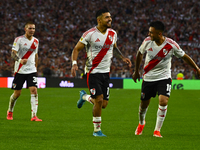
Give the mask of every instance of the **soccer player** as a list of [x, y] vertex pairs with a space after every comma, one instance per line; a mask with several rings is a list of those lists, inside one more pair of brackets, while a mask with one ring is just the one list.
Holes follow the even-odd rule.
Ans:
[[172, 83], [171, 74], [171, 60], [173, 55], [179, 58], [181, 58], [191, 66], [197, 71], [197, 74], [200, 78], [200, 69], [196, 64], [179, 46], [176, 42], [169, 38], [163, 36], [164, 26], [163, 22], [158, 21], [150, 23], [148, 37], [144, 40], [137, 53], [136, 60], [135, 71], [132, 75], [132, 79], [137, 83], [137, 78], [140, 82], [140, 77], [139, 70], [141, 62], [143, 58], [143, 55], [146, 51], [146, 57], [144, 65], [144, 70], [142, 87], [141, 92], [141, 102], [139, 108], [139, 124], [135, 131], [135, 135], [141, 135], [145, 124], [145, 118], [147, 111], [151, 98], [156, 96], [158, 94], [159, 101], [159, 105], [157, 113], [157, 119], [155, 128], [153, 136], [158, 137], [162, 137], [160, 131], [167, 113], [167, 106], [170, 95], [171, 89], [171, 81]]
[[15, 61], [14, 71], [15, 73], [14, 79], [12, 84], [12, 88], [14, 92], [10, 97], [9, 105], [7, 113], [7, 119], [9, 120], [13, 120], [13, 113], [15, 104], [18, 98], [21, 94], [21, 92], [24, 82], [27, 81], [27, 87], [29, 88], [31, 96], [31, 110], [32, 112], [31, 121], [43, 121], [37, 117], [38, 100], [37, 85], [37, 76], [36, 71], [37, 73], [38, 56], [38, 52], [39, 40], [33, 36], [35, 32], [35, 25], [33, 22], [29, 22], [25, 24], [25, 35], [20, 36], [15, 39], [13, 44], [11, 56]]
[[94, 129], [93, 136], [106, 136], [102, 133], [101, 128], [101, 116], [102, 108], [106, 108], [108, 104], [109, 96], [109, 76], [111, 61], [113, 54], [131, 67], [132, 64], [130, 60], [122, 55], [116, 44], [117, 38], [117, 34], [111, 27], [112, 18], [107, 8], [103, 8], [96, 12], [96, 16], [98, 25], [90, 29], [84, 33], [77, 44], [73, 50], [72, 55], [72, 65], [71, 72], [74, 77], [76, 76], [76, 70], [78, 70], [77, 61], [78, 54], [80, 50], [82, 50], [85, 46], [87, 54], [87, 59], [86, 63], [85, 70], [87, 74], [87, 84], [91, 95], [87, 95], [83, 89], [80, 93], [80, 98], [77, 104], [77, 108], [81, 108], [85, 101], [87, 101], [93, 104], [93, 119]]

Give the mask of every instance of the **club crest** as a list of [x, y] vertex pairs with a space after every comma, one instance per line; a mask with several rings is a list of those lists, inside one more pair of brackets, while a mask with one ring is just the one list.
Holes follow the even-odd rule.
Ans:
[[96, 90], [97, 89], [94, 88], [90, 89], [91, 94], [94, 95], [95, 95], [96, 91]]

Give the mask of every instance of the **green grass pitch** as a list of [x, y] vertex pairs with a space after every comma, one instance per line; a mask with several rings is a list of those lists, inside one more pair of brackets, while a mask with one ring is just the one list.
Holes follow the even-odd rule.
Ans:
[[[163, 138], [159, 138], [153, 137], [153, 133], [155, 125], [158, 105], [158, 101], [157, 97], [152, 99], [146, 116], [146, 125], [143, 131], [143, 134], [139, 136], [133, 135], [138, 124], [138, 109], [140, 101], [140, 90], [111, 89], [110, 94], [110, 99], [107, 108], [102, 111], [102, 132], [108, 136], [106, 137], [93, 137], [92, 110], [92, 105], [86, 102], [81, 109], [76, 108], [76, 103], [79, 98], [79, 91], [82, 89], [74, 88], [54, 88], [38, 89], [39, 99], [38, 117], [44, 120], [41, 122], [31, 122], [30, 101], [30, 97], [29, 90], [25, 89], [22, 90], [22, 94], [16, 104], [13, 116], [14, 120], [10, 121], [6, 119], [6, 114], [9, 102], [9, 98], [13, 91], [10, 89], [0, 88], [0, 150], [83, 150], [153, 150], [157, 149], [162, 150], [200, 150], [200, 145], [199, 139], [200, 135], [200, 126], [199, 128], [200, 119], [199, 115], [200, 99], [198, 90], [172, 90], [171, 97], [169, 100], [168, 111], [164, 124], [161, 131]], [[88, 92], [88, 89], [84, 89]]]

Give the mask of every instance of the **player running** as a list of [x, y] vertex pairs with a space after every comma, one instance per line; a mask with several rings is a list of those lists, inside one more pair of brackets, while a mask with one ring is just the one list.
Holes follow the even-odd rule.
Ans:
[[136, 60], [135, 71], [132, 75], [134, 82], [137, 82], [137, 78], [140, 82], [140, 77], [139, 70], [143, 55], [146, 51], [146, 57], [144, 67], [143, 81], [142, 85], [141, 96], [141, 102], [139, 108], [139, 124], [135, 132], [135, 135], [141, 135], [145, 124], [145, 118], [146, 114], [151, 98], [156, 96], [158, 93], [159, 103], [159, 107], [157, 113], [157, 119], [155, 128], [153, 136], [158, 137], [162, 137], [160, 131], [167, 113], [167, 106], [171, 91], [171, 60], [173, 55], [179, 58], [181, 58], [187, 63], [194, 68], [197, 72], [198, 77], [200, 77], [200, 69], [196, 64], [179, 46], [176, 42], [169, 38], [163, 36], [162, 34], [164, 30], [164, 24], [159, 21], [155, 21], [150, 24], [149, 32], [149, 36], [144, 40], [137, 53]]
[[12, 50], [11, 56], [15, 61], [15, 65], [14, 70], [15, 74], [14, 79], [12, 84], [12, 88], [15, 92], [11, 95], [8, 109], [7, 114], [7, 119], [9, 120], [13, 120], [13, 115], [14, 107], [18, 97], [21, 95], [21, 92], [24, 82], [27, 81], [27, 87], [29, 88], [31, 96], [31, 110], [32, 112], [31, 117], [31, 121], [43, 121], [37, 117], [38, 100], [37, 87], [37, 76], [36, 71], [37, 73], [38, 56], [38, 52], [39, 40], [33, 36], [35, 32], [35, 24], [31, 22], [27, 22], [25, 26], [25, 35], [16, 38], [13, 45]]
[[109, 76], [111, 61], [112, 56], [113, 58], [113, 53], [120, 59], [126, 63], [131, 67], [131, 61], [123, 56], [117, 47], [117, 34], [111, 27], [112, 18], [109, 12], [106, 8], [104, 8], [97, 11], [96, 16], [98, 25], [85, 32], [75, 47], [72, 53], [72, 67], [71, 72], [74, 77], [76, 76], [76, 70], [78, 70], [77, 61], [78, 54], [80, 50], [82, 50], [85, 46], [87, 54], [87, 59], [86, 63], [85, 70], [87, 74], [87, 84], [91, 95], [87, 95], [83, 89], [80, 93], [80, 98], [77, 104], [77, 108], [81, 108], [84, 102], [87, 101], [93, 104], [93, 119], [94, 129], [93, 136], [106, 136], [102, 133], [101, 128], [101, 120], [102, 122], [101, 116], [102, 108], [106, 108], [108, 104], [109, 96]]

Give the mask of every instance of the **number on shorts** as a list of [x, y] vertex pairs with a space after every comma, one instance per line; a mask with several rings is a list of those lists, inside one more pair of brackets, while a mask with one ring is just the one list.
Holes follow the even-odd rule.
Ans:
[[169, 84], [167, 84], [167, 89], [165, 90], [171, 92], [171, 85]]
[[36, 83], [35, 85], [37, 86], [37, 77], [33, 77], [33, 83]]
[[109, 87], [107, 87], [107, 95], [108, 97], [106, 98], [109, 98]]

